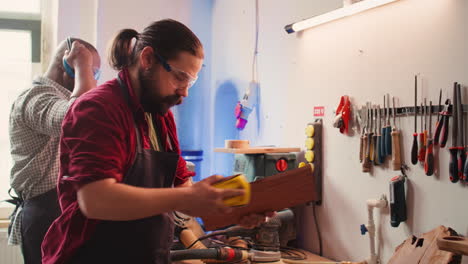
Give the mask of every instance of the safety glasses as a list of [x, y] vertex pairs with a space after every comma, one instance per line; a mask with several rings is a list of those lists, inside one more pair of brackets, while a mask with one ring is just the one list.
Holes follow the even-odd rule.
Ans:
[[167, 72], [171, 72], [173, 75], [175, 79], [176, 83], [177, 86], [182, 87], [187, 87], [187, 89], [193, 86], [196, 81], [197, 81], [198, 77], [198, 76], [194, 77], [189, 74], [186, 72], [175, 67], [171, 65], [162, 57], [158, 54], [154, 53], [156, 57], [161, 63], [163, 67]]

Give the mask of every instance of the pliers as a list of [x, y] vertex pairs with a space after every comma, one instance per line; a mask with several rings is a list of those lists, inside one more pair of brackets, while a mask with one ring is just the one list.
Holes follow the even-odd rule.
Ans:
[[445, 105], [443, 111], [441, 112], [442, 118], [440, 122], [438, 124], [436, 128], [434, 139], [434, 145], [436, 145], [440, 143], [440, 147], [445, 147], [448, 137], [449, 119], [452, 114], [452, 107], [450, 99], [445, 100]]

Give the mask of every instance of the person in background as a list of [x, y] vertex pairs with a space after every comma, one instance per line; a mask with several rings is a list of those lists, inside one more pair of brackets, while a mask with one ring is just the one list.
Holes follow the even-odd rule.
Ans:
[[100, 58], [95, 48], [90, 44], [80, 39], [69, 39], [71, 51], [65, 40], [60, 44], [54, 54], [53, 60], [44, 75], [33, 80], [32, 87], [22, 92], [14, 102], [11, 108], [9, 127], [9, 132], [13, 164], [10, 177], [11, 190], [15, 192], [17, 196], [10, 200], [16, 207], [12, 215], [9, 230], [9, 245], [21, 245], [25, 264], [34, 264], [41, 263], [41, 243], [50, 225], [60, 214], [56, 187], [59, 170], [59, 142], [62, 122], [69, 107], [74, 100], [96, 86], [95, 77], [99, 76]]
[[[117, 77], [105, 83], [76, 100], [64, 119], [60, 150], [61, 167], [58, 184], [59, 196], [62, 213], [51, 226], [42, 244], [44, 264], [77, 263], [140, 263], [169, 263], [169, 253], [173, 238], [174, 225], [171, 212], [179, 211], [192, 216], [202, 216], [208, 214], [224, 214], [233, 210], [222, 203], [223, 199], [243, 194], [242, 190], [213, 188], [212, 184], [223, 177], [212, 176], [192, 185], [188, 180], [193, 174], [187, 171], [186, 163], [181, 156], [174, 119], [170, 108], [181, 103], [196, 80], [202, 65], [204, 54], [202, 44], [192, 31], [180, 22], [168, 19], [152, 23], [140, 33], [132, 29], [121, 30], [114, 39], [109, 54], [111, 67], [119, 71]], [[253, 227], [265, 221], [265, 215], [252, 214], [244, 217], [241, 221], [242, 226]]]

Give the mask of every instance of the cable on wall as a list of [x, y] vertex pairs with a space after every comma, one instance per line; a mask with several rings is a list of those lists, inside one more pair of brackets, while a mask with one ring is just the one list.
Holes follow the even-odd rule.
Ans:
[[240, 130], [244, 129], [248, 121], [248, 117], [253, 110], [256, 104], [256, 99], [258, 92], [258, 67], [257, 60], [258, 50], [259, 28], [259, 0], [255, 0], [255, 40], [253, 57], [252, 64], [252, 78], [250, 83], [247, 88], [241, 101], [237, 103], [235, 110], [236, 122], [236, 127]]

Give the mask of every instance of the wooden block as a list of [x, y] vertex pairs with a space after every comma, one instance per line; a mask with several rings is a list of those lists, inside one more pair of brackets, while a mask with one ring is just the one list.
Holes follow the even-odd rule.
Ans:
[[452, 252], [456, 254], [467, 255], [468, 255], [468, 239], [463, 237], [455, 236], [447, 236], [443, 237], [439, 237], [437, 240], [437, 245], [439, 249]]
[[246, 206], [234, 208], [233, 213], [222, 215], [210, 215], [202, 216], [203, 221], [207, 230], [214, 230], [234, 224], [237, 224], [242, 216], [253, 213], [261, 213], [271, 211], [278, 211], [282, 209], [307, 203], [307, 202], [316, 201], [321, 198], [318, 190], [322, 187], [317, 185], [310, 165], [300, 168], [273, 175], [251, 183], [251, 202]]
[[250, 144], [248, 140], [225, 140], [225, 148], [233, 148], [240, 149], [249, 148]]
[[436, 242], [439, 237], [448, 236], [455, 233], [453, 230], [444, 226], [440, 226], [426, 233], [421, 236], [416, 238], [411, 237], [407, 239], [400, 245], [396, 249], [394, 254], [387, 264], [406, 264], [410, 263], [431, 264], [447, 264], [460, 263], [461, 257], [450, 252], [439, 250]]

